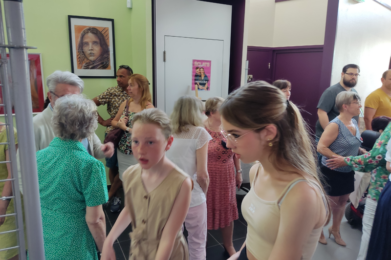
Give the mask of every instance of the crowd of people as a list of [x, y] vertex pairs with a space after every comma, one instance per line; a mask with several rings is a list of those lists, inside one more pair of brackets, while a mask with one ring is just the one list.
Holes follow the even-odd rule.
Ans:
[[[296, 105], [290, 101], [292, 85], [288, 80], [277, 80], [272, 84], [262, 81], [251, 82], [231, 93], [227, 98], [211, 97], [204, 103], [196, 97], [184, 96], [178, 99], [170, 116], [153, 106], [147, 77], [133, 72], [129, 66], [121, 65], [117, 72], [117, 84], [91, 100], [83, 96], [84, 82], [71, 72], [56, 71], [47, 78], [48, 100], [45, 110], [33, 118], [46, 259], [99, 259], [116, 259], [113, 244], [130, 224], [132, 228], [129, 259], [177, 259], [206, 260], [207, 230], [221, 230], [223, 244], [230, 260], [257, 259], [311, 259], [318, 245], [328, 243], [322, 228], [332, 220], [328, 235], [339, 245], [347, 246], [339, 231], [346, 203], [354, 189], [355, 171], [373, 171], [363, 219], [363, 232], [358, 259], [391, 259], [391, 254], [386, 245], [391, 243], [391, 214], [388, 208], [391, 198], [389, 179], [391, 155], [391, 73], [387, 70], [382, 77], [382, 87], [370, 94], [365, 103], [364, 120], [368, 130], [373, 129], [382, 132], [370, 151], [361, 148], [362, 140], [359, 128], [359, 116], [361, 112], [361, 100], [355, 88], [360, 71], [358, 65], [348, 64], [342, 70], [340, 82], [326, 89], [319, 100], [315, 140]], [[0, 182], [0, 249], [17, 244], [16, 233], [2, 233], [16, 228], [15, 217], [10, 215], [13, 211], [11, 182]], [[251, 189], [242, 201], [241, 212], [248, 225], [246, 241], [237, 252], [233, 245], [234, 220], [239, 218], [235, 191], [243, 183], [241, 163], [253, 163], [250, 173]], [[103, 205], [120, 214], [107, 236]], [[0, 259], [18, 259], [18, 249], [0, 251]], [[0, 179], [12, 179], [9, 164], [0, 164]], [[95, 133], [98, 123], [106, 127], [104, 144]], [[105, 120], [96, 112], [99, 105], [106, 105], [110, 118]], [[111, 187], [107, 190], [106, 173], [101, 158], [106, 158]], [[8, 145], [1, 145], [0, 157], [8, 161]], [[0, 142], [6, 143], [5, 125], [0, 127]], [[188, 233], [187, 242], [183, 234], [185, 227]], [[124, 194], [124, 202], [119, 195], [122, 189]]]

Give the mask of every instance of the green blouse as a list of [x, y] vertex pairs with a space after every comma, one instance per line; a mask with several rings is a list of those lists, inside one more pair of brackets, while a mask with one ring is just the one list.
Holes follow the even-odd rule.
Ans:
[[37, 152], [37, 163], [39, 183], [45, 252], [46, 259], [84, 259], [82, 260], [98, 259], [96, 246], [85, 219], [86, 211], [86, 207], [92, 207], [104, 204], [108, 199], [107, 187], [105, 169], [103, 164], [89, 154], [81, 142], [70, 140], [63, 140], [57, 137], [55, 137], [48, 147]]
[[386, 168], [386, 162], [385, 158], [387, 151], [386, 147], [391, 137], [391, 124], [389, 124], [381, 135], [377, 140], [375, 144], [371, 150], [365, 154], [357, 156], [353, 156], [345, 157], [345, 162], [355, 170], [365, 172], [371, 171], [371, 180], [370, 184], [369, 191], [367, 198], [378, 201], [380, 194], [388, 180], [389, 173]]

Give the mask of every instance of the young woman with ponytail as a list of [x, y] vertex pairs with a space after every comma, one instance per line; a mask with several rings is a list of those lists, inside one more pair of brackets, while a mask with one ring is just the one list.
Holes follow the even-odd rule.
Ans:
[[279, 260], [311, 259], [315, 251], [323, 227], [329, 218], [329, 206], [317, 173], [315, 151], [310, 139], [306, 125], [297, 107], [286, 99], [281, 90], [263, 81], [257, 81], [248, 84], [231, 93], [219, 109], [222, 119], [223, 134], [227, 137], [227, 146], [245, 163], [259, 161], [250, 170], [251, 189], [242, 202], [242, 213], [248, 224], [247, 237], [240, 251], [233, 255], [230, 260], [238, 259]]

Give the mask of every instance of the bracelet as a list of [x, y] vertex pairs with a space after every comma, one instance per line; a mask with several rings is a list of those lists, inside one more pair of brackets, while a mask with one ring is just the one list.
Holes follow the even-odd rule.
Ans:
[[242, 173], [243, 170], [241, 169], [236, 171], [238, 172], [236, 173]]

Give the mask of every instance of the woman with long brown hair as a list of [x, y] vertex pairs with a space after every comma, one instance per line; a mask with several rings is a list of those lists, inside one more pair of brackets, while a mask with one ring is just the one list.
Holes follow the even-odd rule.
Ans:
[[328, 203], [325, 197], [323, 189], [318, 177], [314, 150], [304, 121], [297, 107], [286, 99], [285, 95], [277, 88], [263, 81], [257, 81], [248, 84], [231, 93], [220, 108], [223, 132], [227, 140], [227, 147], [232, 149], [236, 156], [245, 163], [259, 161], [250, 170], [251, 189], [242, 202], [242, 213], [248, 224], [246, 240], [240, 251], [233, 255], [230, 259], [255, 259], [259, 260], [274, 259], [283, 260], [310, 259], [315, 251], [321, 231], [328, 218]]
[[[130, 76], [128, 88], [126, 90], [128, 95], [130, 96], [130, 99], [123, 102], [120, 107], [116, 116], [112, 121], [112, 126], [124, 130], [124, 133], [119, 143], [117, 151], [119, 174], [121, 181], [122, 179], [123, 172], [132, 165], [137, 164], [137, 159], [133, 155], [131, 147], [132, 121], [135, 114], [149, 108], [154, 108], [151, 102], [151, 96], [149, 88], [149, 82], [145, 76], [138, 74], [134, 74]], [[113, 201], [114, 205], [119, 201]]]

